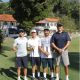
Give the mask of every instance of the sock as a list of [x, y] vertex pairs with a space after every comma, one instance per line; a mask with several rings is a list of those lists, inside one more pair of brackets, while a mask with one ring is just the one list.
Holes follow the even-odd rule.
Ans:
[[27, 76], [24, 76], [24, 78], [27, 78]]
[[46, 73], [43, 73], [44, 77], [45, 79], [46, 77]]
[[18, 76], [18, 79], [20, 79], [20, 76]]
[[51, 77], [54, 77], [54, 73], [52, 71], [51, 73]]
[[56, 78], [59, 78], [59, 74], [57, 72], [56, 74]]
[[38, 77], [40, 77], [40, 72], [37, 73]]
[[35, 73], [32, 73], [32, 74], [35, 79]]
[[67, 74], [66, 76], [66, 80], [69, 80], [69, 76]]

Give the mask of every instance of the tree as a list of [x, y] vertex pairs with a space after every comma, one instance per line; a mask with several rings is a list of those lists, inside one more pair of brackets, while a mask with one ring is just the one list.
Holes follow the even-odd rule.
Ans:
[[0, 14], [4, 14], [2, 13], [9, 14], [13, 14], [15, 12], [11, 9], [10, 4], [9, 2], [1, 2], [0, 5]]

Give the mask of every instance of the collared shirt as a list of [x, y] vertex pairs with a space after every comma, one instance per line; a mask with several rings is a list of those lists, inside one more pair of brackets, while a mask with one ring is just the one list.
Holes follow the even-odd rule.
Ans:
[[26, 37], [22, 38], [18, 37], [19, 38], [15, 39], [13, 46], [16, 47], [17, 47], [18, 51], [17, 49], [17, 55], [16, 53], [17, 57], [22, 57], [27, 55], [27, 45], [28, 41]]
[[47, 56], [43, 53], [41, 53], [41, 58], [52, 58], [52, 54], [51, 51], [50, 42], [51, 36], [47, 36], [49, 37], [45, 37], [41, 38], [41, 47], [50, 54]]
[[67, 43], [67, 41], [71, 41], [71, 40], [67, 32], [60, 32], [62, 33], [57, 32], [53, 34], [51, 39], [51, 43], [53, 43], [59, 48], [64, 48], [64, 47]]
[[40, 53], [39, 52], [38, 47], [40, 43], [40, 38], [38, 36], [35, 38], [30, 38], [28, 41], [28, 45], [32, 46], [34, 49], [34, 50], [30, 52], [30, 57], [40, 57]]

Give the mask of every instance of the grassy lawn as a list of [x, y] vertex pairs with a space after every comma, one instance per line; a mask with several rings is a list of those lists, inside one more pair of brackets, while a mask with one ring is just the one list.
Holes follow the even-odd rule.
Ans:
[[[5, 39], [5, 40], [3, 44], [3, 51], [4, 52], [0, 53], [0, 80], [17, 80], [17, 75], [15, 65], [15, 54], [12, 50], [12, 46], [13, 40], [14, 39], [9, 38]], [[70, 80], [79, 80], [79, 45], [78, 41], [79, 43], [79, 38], [75, 38], [74, 40], [73, 38], [70, 46], [69, 49], [70, 54], [69, 52], [70, 60], [71, 64], [69, 68], [70, 69], [69, 72], [70, 76]], [[62, 65], [60, 69], [61, 69], [61, 73], [60, 71], [61, 75], [60, 73], [62, 80], [64, 80], [64, 76], [65, 78], [64, 73], [64, 69]], [[31, 67], [29, 63], [28, 65], [29, 69], [28, 70], [28, 76], [31, 75]], [[29, 80], [31, 80], [30, 77]], [[42, 68], [41, 69], [42, 71]]]

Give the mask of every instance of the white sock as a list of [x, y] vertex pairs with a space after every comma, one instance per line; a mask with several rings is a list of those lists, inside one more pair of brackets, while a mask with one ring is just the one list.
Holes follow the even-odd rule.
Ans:
[[40, 72], [37, 73], [38, 77], [40, 77]]
[[32, 74], [35, 79], [35, 73], [32, 73]]
[[17, 77], [20, 78], [20, 76]]
[[44, 77], [45, 79], [46, 77], [46, 73], [43, 73]]
[[69, 80], [69, 76], [67, 74], [66, 76], [66, 80]]
[[27, 78], [27, 76], [24, 76], [24, 78]]
[[57, 72], [56, 74], [56, 78], [59, 78], [59, 74]]
[[54, 77], [54, 73], [52, 71], [51, 73], [51, 77]]

